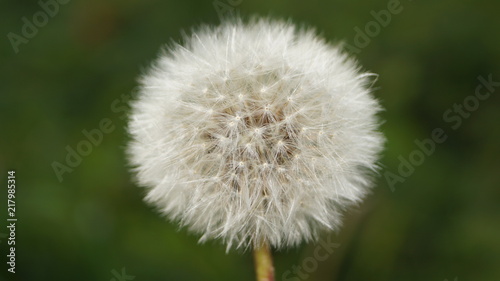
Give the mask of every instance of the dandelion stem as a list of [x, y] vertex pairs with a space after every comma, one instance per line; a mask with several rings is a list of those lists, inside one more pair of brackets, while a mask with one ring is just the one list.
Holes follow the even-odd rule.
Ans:
[[274, 281], [274, 269], [272, 257], [270, 248], [267, 243], [262, 243], [261, 245], [253, 250], [253, 253], [255, 266], [257, 281]]

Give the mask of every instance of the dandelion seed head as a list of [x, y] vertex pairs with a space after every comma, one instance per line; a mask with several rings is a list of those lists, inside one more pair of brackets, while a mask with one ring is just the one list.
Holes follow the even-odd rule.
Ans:
[[370, 75], [360, 72], [356, 63], [339, 49], [316, 36], [313, 30], [297, 28], [290, 23], [265, 19], [255, 19], [246, 23], [240, 20], [223, 22], [219, 27], [202, 27], [187, 38], [184, 43], [162, 53], [149, 72], [142, 77], [140, 94], [132, 104], [132, 112], [128, 128], [131, 138], [128, 148], [128, 154], [138, 181], [147, 191], [146, 200], [170, 219], [201, 235], [201, 240], [220, 239], [230, 248], [245, 248], [265, 242], [279, 248], [297, 245], [302, 242], [317, 239], [320, 230], [336, 230], [340, 226], [343, 209], [361, 201], [371, 186], [370, 175], [377, 168], [376, 163], [383, 144], [383, 136], [377, 132], [380, 106], [369, 91]]

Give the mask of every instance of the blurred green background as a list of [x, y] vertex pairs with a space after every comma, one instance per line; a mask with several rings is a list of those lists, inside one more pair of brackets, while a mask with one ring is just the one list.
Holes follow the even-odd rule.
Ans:
[[[124, 158], [126, 101], [137, 89], [136, 79], [151, 62], [165, 43], [180, 40], [182, 33], [201, 23], [218, 24], [221, 15], [233, 11], [244, 15], [257, 14], [291, 18], [296, 22], [314, 26], [331, 42], [346, 42], [365, 69], [379, 74], [375, 94], [385, 106], [383, 131], [388, 138], [380, 176], [371, 195], [363, 204], [347, 213], [343, 231], [323, 237], [341, 245], [326, 260], [311, 262], [317, 243], [275, 253], [276, 280], [500, 280], [500, 87], [490, 89], [490, 97], [480, 101], [474, 99], [479, 76], [500, 82], [500, 1], [402, 1], [387, 24], [373, 23], [375, 13], [394, 5], [393, 1], [289, 1], [267, 0], [167, 1], [123, 1], [74, 0], [62, 5], [45, 22], [38, 1], [2, 1], [1, 23], [0, 144], [0, 194], [0, 280], [91, 280], [95, 281], [150, 280], [254, 280], [252, 255], [233, 251], [227, 254], [217, 241], [199, 245], [196, 237], [167, 222], [141, 201], [144, 191], [133, 183]], [[7, 272], [6, 216], [7, 173], [11, 169], [16, 170], [17, 192], [16, 275]], [[98, 129], [102, 120], [109, 123], [108, 131], [72, 171], [64, 173], [60, 182], [53, 168], [54, 161], [64, 165], [68, 146], [74, 150], [86, 138], [82, 131]], [[434, 128], [442, 128], [448, 139], [435, 147], [435, 152], [424, 158], [409, 176], [403, 176], [398, 170], [402, 158], [418, 157], [416, 141], [430, 138]], [[41, 26], [30, 38], [12, 40], [12, 33], [22, 37], [24, 17], [33, 23], [33, 15]], [[362, 42], [355, 27], [371, 33]], [[453, 104], [462, 105], [465, 100], [468, 104], [461, 116]], [[295, 266], [301, 266], [301, 273], [284, 274]], [[489, 93], [484, 86], [480, 93]]]

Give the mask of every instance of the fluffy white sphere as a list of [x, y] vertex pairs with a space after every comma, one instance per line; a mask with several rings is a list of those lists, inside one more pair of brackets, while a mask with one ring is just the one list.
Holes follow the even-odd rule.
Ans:
[[142, 86], [137, 99], [133, 102], [129, 130], [132, 139], [128, 147], [128, 153], [140, 184], [147, 188], [147, 200], [169, 218], [202, 235], [201, 240], [220, 238], [230, 247], [259, 246], [263, 241], [277, 248], [296, 245], [302, 241], [316, 239], [321, 230], [338, 228], [341, 223], [341, 210], [361, 200], [370, 186], [369, 173], [374, 169], [383, 144], [383, 137], [377, 132], [378, 122], [376, 115], [381, 108], [368, 89], [371, 74], [359, 73], [359, 67], [338, 48], [317, 37], [313, 30], [299, 29], [289, 23], [258, 18], [247, 23], [240, 21], [227, 21], [216, 27], [202, 27], [187, 37], [183, 45], [177, 45], [162, 54], [151, 69], [142, 79]]

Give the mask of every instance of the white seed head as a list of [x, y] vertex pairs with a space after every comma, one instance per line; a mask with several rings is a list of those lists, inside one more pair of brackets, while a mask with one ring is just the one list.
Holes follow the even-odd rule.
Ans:
[[162, 53], [152, 68], [141, 80], [142, 86], [138, 98], [132, 102], [132, 112], [128, 129], [132, 139], [128, 147], [128, 153], [139, 183], [147, 188], [146, 200], [158, 208], [160, 212], [201, 235], [201, 242], [210, 239], [222, 239], [228, 247], [245, 248], [266, 242], [277, 248], [297, 245], [301, 242], [317, 239], [319, 231], [338, 228], [341, 223], [341, 213], [347, 207], [361, 200], [370, 188], [370, 170], [376, 170], [376, 162], [383, 145], [383, 136], [377, 132], [379, 105], [369, 91], [370, 74], [359, 72], [359, 67], [337, 47], [329, 45], [315, 35], [313, 30], [298, 29], [290, 23], [265, 19], [255, 19], [247, 23], [239, 20], [223, 22], [219, 27], [204, 27], [193, 33], [182, 46], [178, 45]]

